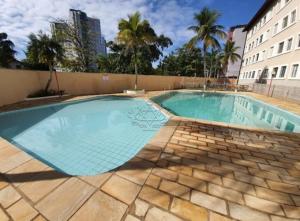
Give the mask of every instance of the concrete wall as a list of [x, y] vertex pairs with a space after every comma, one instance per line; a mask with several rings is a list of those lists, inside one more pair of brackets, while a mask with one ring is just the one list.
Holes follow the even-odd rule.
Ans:
[[[63, 90], [67, 93], [73, 95], [102, 94], [123, 92], [123, 90], [132, 89], [134, 85], [135, 76], [126, 74], [111, 74], [89, 73], [57, 73], [61, 90]], [[15, 103], [23, 100], [30, 94], [44, 88], [49, 77], [49, 72], [39, 71], [16, 70], [4, 69], [0, 69], [0, 106]], [[162, 76], [140, 75], [138, 78], [138, 83], [139, 87], [148, 91], [161, 90], [166, 90], [182, 88], [188, 88], [205, 83], [203, 78], [184, 77], [174, 76]], [[50, 88], [57, 90], [57, 85], [54, 77]]]

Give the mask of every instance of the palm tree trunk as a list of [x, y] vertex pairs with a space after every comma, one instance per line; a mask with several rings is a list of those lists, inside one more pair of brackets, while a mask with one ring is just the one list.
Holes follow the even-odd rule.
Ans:
[[206, 61], [206, 48], [204, 45], [203, 50], [203, 59], [204, 73], [204, 90], [206, 90], [207, 79], [207, 75], [206, 71], [207, 67], [206, 69], [207, 66]]
[[49, 72], [50, 70], [49, 74], [49, 78], [46, 85], [45, 90], [46, 94], [47, 93], [49, 88], [52, 81], [53, 67], [52, 65], [49, 65]]
[[137, 58], [136, 51], [134, 51], [134, 60], [135, 74], [135, 84], [134, 89], [137, 90], [138, 78], [138, 73]]

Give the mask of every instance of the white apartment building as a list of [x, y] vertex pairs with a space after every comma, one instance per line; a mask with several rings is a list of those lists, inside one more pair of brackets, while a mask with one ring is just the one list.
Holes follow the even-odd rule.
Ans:
[[242, 66], [239, 77], [239, 84], [244, 85], [249, 85], [259, 81], [263, 81], [269, 85], [272, 77], [272, 85], [278, 85], [296, 87], [300, 87], [300, 0], [266, 0], [263, 5], [245, 28], [247, 35]]

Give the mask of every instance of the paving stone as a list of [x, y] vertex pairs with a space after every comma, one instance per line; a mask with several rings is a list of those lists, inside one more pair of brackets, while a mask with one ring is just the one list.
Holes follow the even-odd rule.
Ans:
[[7, 211], [13, 219], [13, 220], [22, 221], [29, 221], [33, 219], [38, 213], [30, 204], [25, 201], [25, 200], [22, 199], [16, 203], [12, 206], [7, 209]]
[[114, 175], [102, 186], [101, 190], [123, 202], [127, 204], [131, 204], [135, 199], [141, 188], [142, 187], [138, 185], [125, 179], [115, 175]]
[[279, 192], [278, 191], [274, 191], [269, 189], [259, 187], [255, 187], [256, 191], [258, 197], [266, 199], [272, 201], [280, 203], [282, 203], [290, 205], [294, 205], [293, 201], [291, 199], [288, 194]]
[[240, 204], [244, 204], [243, 197], [241, 193], [234, 190], [217, 185], [210, 183], [208, 185], [208, 192], [213, 195], [217, 196], [223, 199], [227, 199], [227, 200], [235, 202]]
[[136, 156], [143, 159], [150, 161], [155, 162], [159, 159], [161, 152], [161, 148], [152, 148], [156, 146], [147, 144]]
[[210, 212], [209, 219], [210, 217], [210, 221], [231, 221], [231, 219], [216, 213], [212, 212]]
[[128, 162], [119, 169], [116, 173], [116, 174], [133, 182], [137, 184], [142, 185], [144, 184], [151, 171], [151, 170], [154, 166], [154, 164], [137, 158], [134, 159]]
[[293, 206], [283, 205], [282, 205], [285, 212], [287, 216], [287, 217], [291, 218], [300, 219], [300, 207]]
[[258, 210], [265, 212], [282, 216], [284, 216], [284, 214], [280, 206], [280, 204], [266, 200], [252, 196], [248, 195], [244, 195], [244, 198], [247, 206], [251, 207]]
[[205, 170], [205, 164], [201, 163], [198, 161], [185, 158], [183, 158], [182, 161], [183, 164], [189, 167], [198, 169], [203, 170]]
[[97, 191], [74, 215], [70, 220], [71, 221], [95, 221], [93, 220], [102, 221], [120, 221], [127, 209], [127, 205], [100, 191]]
[[268, 185], [269, 185], [271, 189], [283, 192], [289, 193], [296, 194], [300, 195], [300, 190], [296, 185], [286, 184], [281, 182], [269, 181], [268, 180]]
[[134, 203], [134, 213], [135, 215], [140, 217], [144, 217], [149, 207], [149, 204], [139, 199], [136, 199]]
[[8, 186], [6, 187], [0, 191], [0, 205], [5, 208], [9, 207], [11, 205], [21, 198], [20, 194], [11, 186]]
[[294, 199], [294, 201], [297, 207], [298, 205], [300, 208], [300, 196], [292, 195], [291, 194], [293, 201]]
[[70, 179], [61, 185], [56, 189], [40, 201], [35, 207], [48, 219], [52, 221], [58, 221], [56, 220], [63, 221], [69, 219], [82, 205], [92, 194], [94, 192], [94, 188], [79, 179], [74, 177]]
[[0, 161], [0, 172], [3, 173], [4, 173], [15, 168], [19, 166], [25, 162], [31, 160], [32, 158], [31, 156], [24, 152], [17, 152], [17, 153], [11, 156]]
[[6, 176], [10, 181], [12, 183], [16, 186], [18, 186], [23, 183], [27, 181], [26, 180], [25, 178], [22, 179], [22, 177], [28, 177], [28, 178], [33, 176], [45, 170], [48, 166], [38, 160], [32, 159], [21, 165], [12, 170], [9, 171]]
[[170, 202], [170, 196], [160, 191], [147, 186], [144, 186], [141, 191], [138, 197], [150, 203], [163, 208], [167, 210]]
[[126, 216], [125, 221], [139, 221], [141, 220], [131, 215], [127, 215], [127, 218]]
[[161, 190], [168, 193], [169, 194], [179, 197], [183, 199], [189, 200], [190, 196], [190, 188], [187, 187], [174, 182], [169, 181], [165, 180], [162, 180], [162, 181], [159, 188]]
[[256, 195], [255, 192], [254, 186], [249, 184], [232, 179], [224, 177], [223, 178], [223, 184], [224, 186], [241, 192], [253, 195]]
[[168, 170], [169, 169], [178, 173], [180, 173], [188, 176], [192, 176], [193, 171], [191, 167], [182, 165], [175, 164], [177, 163], [170, 162], [168, 166]]
[[158, 187], [160, 183], [161, 178], [157, 176], [151, 174], [148, 178], [146, 182], [146, 184], [151, 186], [155, 188], [159, 188]]
[[3, 178], [0, 174], [0, 190], [7, 186], [8, 184], [8, 183], [4, 178], [4, 176]]
[[212, 173], [206, 172], [207, 171], [194, 170], [193, 176], [196, 178], [207, 181], [213, 183], [217, 184], [222, 185], [222, 182], [221, 177]]
[[67, 179], [65, 175], [61, 173], [57, 172], [52, 169], [48, 170], [45, 170], [38, 174], [39, 175], [31, 176], [29, 174], [23, 177], [23, 184], [19, 185], [18, 187], [31, 201], [36, 202], [49, 193]]
[[154, 207], [148, 211], [148, 212], [146, 216], [145, 221], [183, 221], [183, 220], [177, 217], [170, 213], [164, 211], [158, 208]]
[[0, 220], [3, 221], [9, 221], [9, 218], [1, 208], [0, 209]]
[[272, 215], [271, 218], [272, 221], [300, 221], [297, 219], [292, 219], [284, 217], [276, 216]]
[[32, 220], [33, 221], [47, 221], [42, 215], [38, 215], [37, 217]]
[[174, 198], [171, 207], [171, 212], [172, 212], [182, 218], [192, 221], [199, 221], [199, 220], [203, 221], [207, 221], [208, 219], [208, 211], [205, 209], [201, 207], [199, 207], [187, 201], [179, 199], [180, 198]]
[[229, 202], [229, 208], [231, 217], [232, 217], [239, 220], [248, 221], [252, 221], [256, 220], [263, 221], [268, 221], [270, 220], [267, 214], [254, 210], [245, 206], [242, 206], [238, 204], [232, 203]]
[[234, 173], [237, 180], [251, 184], [258, 185], [256, 186], [266, 187], [266, 188], [268, 187], [265, 181], [264, 180], [264, 179], [250, 175], [244, 174], [246, 173], [241, 173], [237, 171], [234, 172]]
[[110, 173], [103, 173], [103, 174], [92, 176], [84, 176], [80, 177], [81, 179], [98, 188], [106, 181], [107, 181], [109, 177], [111, 177], [112, 174]]
[[193, 190], [192, 193], [191, 198], [191, 202], [216, 212], [221, 213], [226, 215], [227, 213], [226, 207], [226, 203], [225, 201], [221, 199], [204, 193], [196, 191]]
[[173, 172], [173, 171], [161, 168], [155, 168], [152, 170], [152, 174], [156, 175], [165, 179], [171, 180], [172, 181], [176, 181], [177, 177], [177, 173]]
[[182, 184], [189, 187], [202, 192], [207, 192], [207, 183], [205, 181], [201, 180], [188, 176], [183, 175], [179, 175], [178, 183]]

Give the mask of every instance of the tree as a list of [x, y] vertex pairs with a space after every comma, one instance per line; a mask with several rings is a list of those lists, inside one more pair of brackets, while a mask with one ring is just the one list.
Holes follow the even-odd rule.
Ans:
[[135, 85], [134, 89], [137, 90], [138, 76], [138, 54], [143, 52], [141, 49], [147, 50], [151, 50], [149, 46], [155, 44], [157, 39], [157, 35], [147, 20], [141, 20], [140, 12], [137, 12], [128, 16], [128, 20], [122, 19], [119, 22], [119, 31], [117, 36], [117, 40], [120, 44], [124, 45], [125, 54], [132, 54], [131, 59], [133, 60], [135, 73]]
[[228, 40], [225, 45], [223, 50], [221, 54], [221, 59], [223, 66], [224, 70], [223, 70], [225, 74], [228, 70], [228, 66], [229, 62], [234, 63], [241, 59], [241, 57], [237, 52], [237, 50], [241, 47], [236, 47], [235, 44], [235, 42]]
[[[226, 34], [223, 30], [225, 28], [222, 26], [217, 24], [218, 18], [219, 20], [220, 15], [217, 11], [213, 10], [208, 9], [210, 8], [205, 7], [197, 14], [195, 14], [195, 19], [197, 23], [195, 26], [192, 26], [187, 29], [194, 31], [192, 32], [195, 32], [195, 36], [189, 41], [188, 46], [191, 47], [195, 47], [198, 43], [202, 43], [204, 74], [205, 78], [209, 77], [208, 76], [206, 57], [207, 51], [210, 48], [220, 48], [220, 44], [218, 38], [222, 39], [225, 38]], [[205, 86], [206, 84], [206, 79], [205, 81]]]
[[16, 60], [15, 57], [16, 52], [14, 49], [14, 45], [12, 41], [6, 38], [8, 37], [6, 33], [0, 33], [0, 66], [5, 67], [9, 67], [10, 63]]
[[200, 76], [203, 68], [202, 64], [198, 60], [202, 58], [201, 54], [201, 50], [197, 48], [187, 48], [185, 44], [183, 47], [176, 50], [170, 53], [169, 55], [165, 56], [159, 64], [157, 69], [157, 73], [163, 75], [172, 75], [193, 76], [197, 75]]
[[32, 34], [30, 36], [30, 40], [27, 49], [26, 55], [28, 60], [35, 60], [35, 62], [47, 65], [49, 68], [49, 78], [45, 87], [46, 94], [48, 90], [52, 80], [53, 70], [55, 64], [62, 61], [63, 59], [63, 49], [59, 43], [47, 35], [42, 33], [40, 31], [38, 35]]
[[26, 53], [25, 51], [26, 57], [27, 58], [23, 60], [23, 64], [26, 66], [24, 67], [35, 70], [49, 70], [49, 69], [48, 65], [40, 62], [39, 55], [39, 49], [40, 51], [39, 45], [39, 41], [38, 36], [32, 33], [28, 36], [29, 40], [27, 44]]

